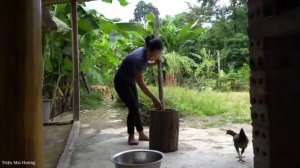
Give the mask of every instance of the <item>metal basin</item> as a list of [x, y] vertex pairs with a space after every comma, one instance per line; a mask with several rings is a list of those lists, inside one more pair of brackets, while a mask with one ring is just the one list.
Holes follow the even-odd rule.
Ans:
[[111, 158], [112, 162], [114, 162], [116, 168], [160, 168], [162, 159], [164, 158], [164, 154], [158, 151], [152, 150], [147, 150], [140, 149], [136, 150], [130, 150], [118, 153]]

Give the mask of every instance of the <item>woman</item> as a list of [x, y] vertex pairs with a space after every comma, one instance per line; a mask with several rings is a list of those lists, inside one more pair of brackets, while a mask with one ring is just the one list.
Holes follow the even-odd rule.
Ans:
[[139, 135], [139, 141], [150, 141], [148, 137], [144, 132], [139, 112], [138, 101], [138, 96], [137, 92], [136, 83], [137, 83], [143, 92], [150, 98], [151, 98], [156, 108], [161, 108], [161, 104], [159, 100], [153, 95], [144, 82], [142, 73], [144, 69], [148, 66], [155, 65], [160, 62], [160, 57], [163, 47], [161, 40], [154, 38], [154, 36], [150, 36], [145, 39], [146, 45], [135, 50], [126, 56], [122, 62], [118, 70], [114, 79], [114, 83], [115, 89], [121, 99], [127, 107], [129, 111], [127, 119], [127, 131], [129, 135], [128, 138], [128, 145], [138, 145], [138, 140], [135, 139], [134, 132], [135, 127]]

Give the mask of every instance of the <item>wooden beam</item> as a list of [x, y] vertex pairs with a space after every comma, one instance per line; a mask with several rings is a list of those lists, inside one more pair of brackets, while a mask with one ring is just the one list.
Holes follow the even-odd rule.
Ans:
[[70, 166], [70, 161], [72, 154], [73, 153], [75, 149], [75, 145], [79, 134], [80, 128], [80, 121], [75, 121], [73, 124], [71, 129], [65, 146], [64, 151], [62, 155], [59, 160], [58, 164], [56, 168], [69, 168]]
[[76, 0], [71, 0], [71, 10], [72, 18], [71, 16], [72, 24], [72, 51], [73, 71], [73, 119], [74, 121], [78, 121], [80, 117], [79, 118], [80, 108], [80, 90], [79, 71], [80, 73], [79, 66], [79, 54], [78, 39], [78, 35], [77, 16], [77, 4]]
[[[70, 0], [44, 0], [42, 1], [43, 5], [48, 5], [57, 4], [70, 3]], [[85, 2], [92, 1], [94, 0], [77, 0], [77, 2]]]
[[[158, 65], [158, 80], [159, 94], [159, 98], [161, 102], [162, 106], [163, 111], [165, 109], [164, 104], [164, 99], [163, 84], [163, 80], [162, 67], [161, 63], [159, 64]], [[158, 11], [156, 12], [155, 13], [155, 21], [156, 19], [155, 28], [155, 37], [158, 38], [159, 38], [159, 15]]]
[[58, 125], [68, 125], [73, 123], [73, 120], [69, 121], [61, 121], [51, 122], [43, 123], [43, 126], [47, 126]]
[[[8, 1], [3, 1], [0, 7], [0, 22], [2, 23], [0, 31], [0, 79], [1, 77], [0, 87], [0, 167], [44, 167], [43, 162], [43, 149], [42, 104], [42, 79], [43, 71], [41, 33], [41, 20], [42, 15], [41, 10], [41, 0], [10, 0]], [[13, 161], [31, 161], [26, 165], [14, 165]], [[3, 161], [10, 161], [13, 165], [3, 165]]]

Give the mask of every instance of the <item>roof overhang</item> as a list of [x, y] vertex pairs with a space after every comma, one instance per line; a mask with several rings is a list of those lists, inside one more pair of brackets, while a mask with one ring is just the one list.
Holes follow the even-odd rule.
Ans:
[[[42, 0], [43, 5], [60, 4], [65, 3], [69, 3], [72, 1], [70, 0]], [[94, 0], [77, 0], [77, 2], [85, 2], [92, 1]]]

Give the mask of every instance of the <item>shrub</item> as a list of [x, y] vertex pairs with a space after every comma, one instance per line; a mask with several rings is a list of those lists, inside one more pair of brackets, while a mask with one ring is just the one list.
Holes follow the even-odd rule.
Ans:
[[87, 92], [83, 91], [81, 94], [81, 109], [93, 109], [97, 108], [100, 104], [101, 106], [102, 99], [103, 101], [102, 94], [98, 92], [94, 92], [92, 91], [89, 95]]

